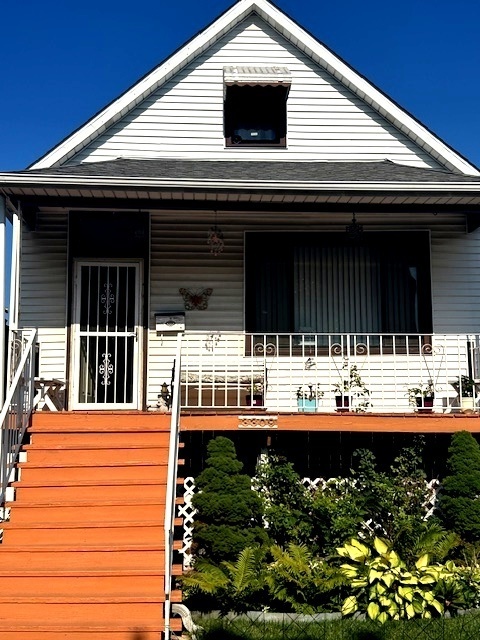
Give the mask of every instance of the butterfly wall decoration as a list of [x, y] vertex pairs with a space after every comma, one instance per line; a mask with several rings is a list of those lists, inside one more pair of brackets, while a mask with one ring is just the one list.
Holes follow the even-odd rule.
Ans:
[[209, 299], [213, 292], [213, 289], [211, 288], [200, 289], [196, 291], [192, 291], [191, 289], [181, 288], [179, 290], [180, 295], [183, 297], [184, 302], [184, 306], [186, 310], [206, 310], [208, 307], [208, 303]]

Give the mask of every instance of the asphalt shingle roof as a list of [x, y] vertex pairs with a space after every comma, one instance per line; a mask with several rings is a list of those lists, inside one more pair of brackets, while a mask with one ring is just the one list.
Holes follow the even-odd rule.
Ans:
[[379, 162], [303, 162], [281, 161], [207, 161], [166, 159], [117, 159], [117, 160], [26, 171], [21, 173], [31, 173], [55, 176], [70, 175], [75, 176], [117, 178], [145, 178], [199, 180], [270, 181], [313, 182], [429, 182], [434, 183], [467, 182], [480, 182], [480, 177], [468, 176], [439, 169], [420, 168], [397, 164], [387, 160]]

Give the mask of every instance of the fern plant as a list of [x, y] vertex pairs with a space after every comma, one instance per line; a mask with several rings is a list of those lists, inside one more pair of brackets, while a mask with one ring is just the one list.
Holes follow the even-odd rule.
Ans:
[[238, 554], [236, 561], [224, 561], [218, 566], [207, 560], [198, 559], [194, 569], [186, 573], [181, 579], [187, 601], [196, 600], [199, 596], [203, 596], [203, 604], [210, 603], [212, 608], [219, 609], [223, 612], [231, 611], [242, 612], [252, 607], [257, 609], [258, 603], [266, 600], [266, 566], [265, 562], [267, 550], [261, 547], [247, 547]]

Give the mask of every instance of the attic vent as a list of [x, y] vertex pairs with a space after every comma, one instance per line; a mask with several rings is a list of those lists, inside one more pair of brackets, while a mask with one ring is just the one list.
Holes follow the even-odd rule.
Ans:
[[227, 86], [237, 85], [262, 86], [283, 86], [289, 88], [292, 82], [290, 70], [286, 67], [274, 66], [228, 66], [224, 68], [224, 84]]

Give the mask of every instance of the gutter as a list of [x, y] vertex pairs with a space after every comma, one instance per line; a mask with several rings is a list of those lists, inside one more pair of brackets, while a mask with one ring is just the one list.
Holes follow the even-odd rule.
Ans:
[[13, 187], [33, 188], [38, 187], [48, 187], [67, 188], [71, 187], [100, 188], [109, 188], [113, 187], [126, 188], [188, 189], [231, 190], [295, 191], [314, 192], [320, 191], [343, 192], [375, 191], [382, 192], [430, 192], [434, 193], [453, 192], [463, 193], [476, 192], [480, 195], [480, 181], [444, 182], [439, 183], [423, 181], [418, 182], [354, 181], [319, 182], [250, 180], [224, 180], [167, 178], [90, 176], [67, 175], [57, 176], [31, 173], [25, 174], [0, 173], [0, 187], [6, 189]]

